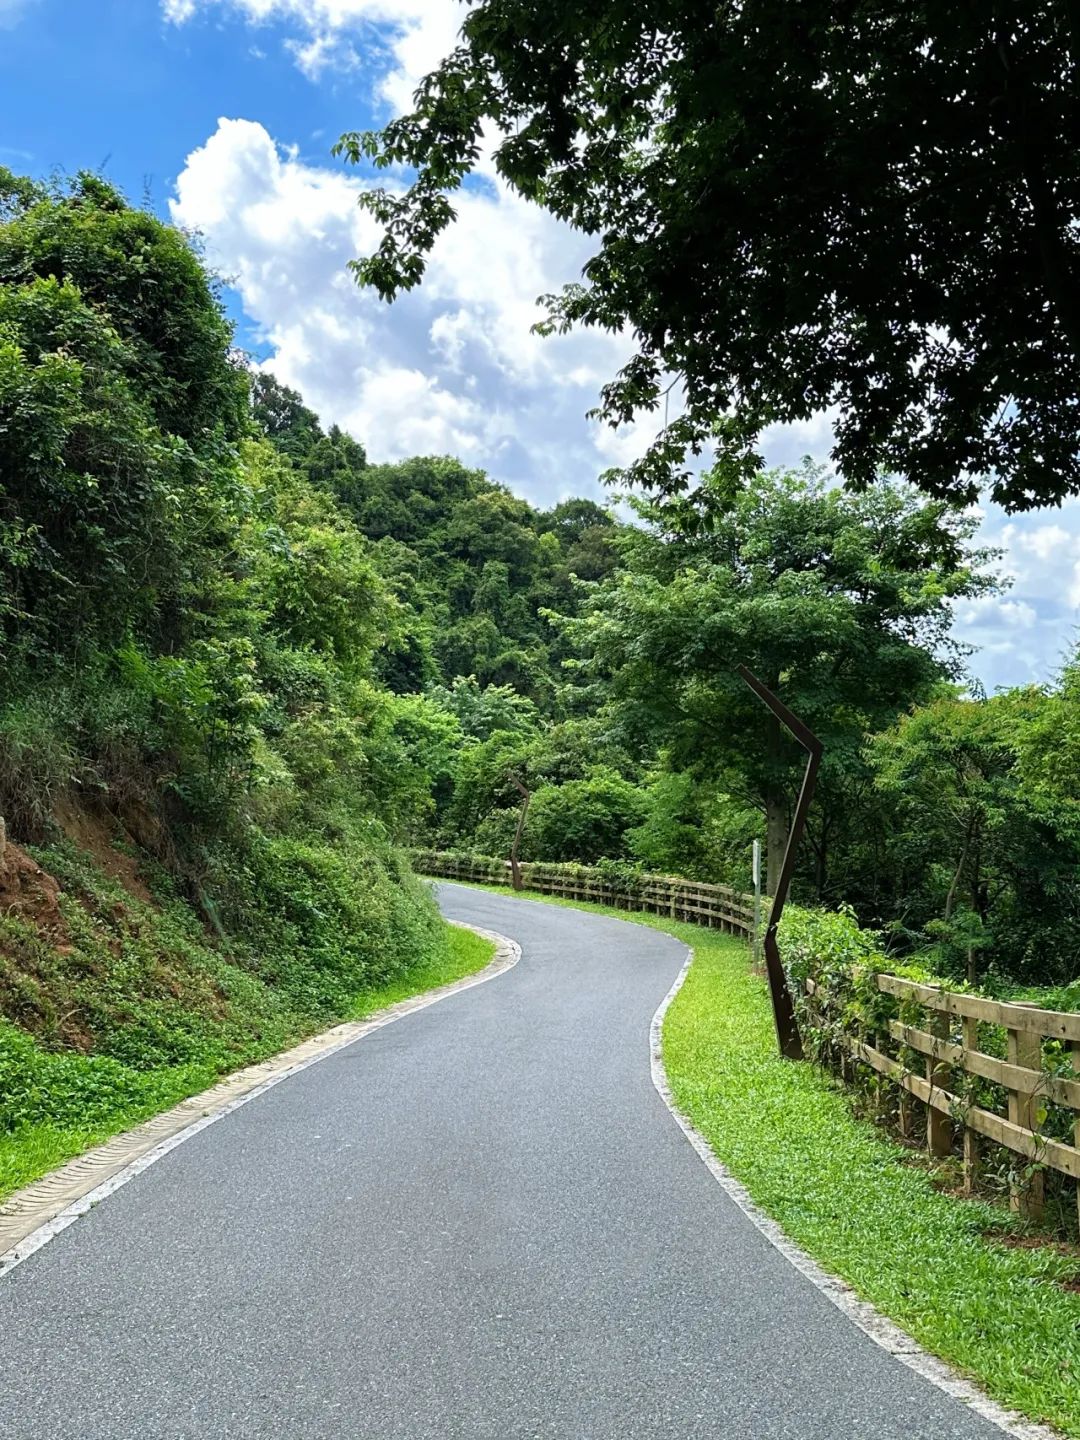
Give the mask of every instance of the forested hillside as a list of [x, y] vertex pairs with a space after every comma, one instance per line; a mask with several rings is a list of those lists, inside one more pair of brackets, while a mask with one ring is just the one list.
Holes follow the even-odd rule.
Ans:
[[[0, 1131], [39, 1126], [42, 1166], [110, 1128], [206, 1084], [213, 1075], [356, 1009], [398, 975], [451, 964], [446, 927], [393, 844], [422, 806], [425, 785], [397, 734], [398, 702], [379, 674], [402, 610], [371, 546], [333, 494], [291, 466], [253, 425], [250, 382], [213, 285], [187, 240], [92, 176], [46, 189], [0, 172], [0, 655], [0, 810], [6, 829], [0, 876]], [[0, 1189], [37, 1164], [20, 1148], [11, 1175], [0, 1144]]]
[[733, 501], [706, 475], [698, 520], [634, 501], [632, 523], [619, 523], [589, 501], [573, 499], [544, 514], [448, 458], [370, 466], [356, 441], [321, 426], [299, 397], [263, 375], [255, 383], [255, 423], [313, 486], [330, 489], [367, 535], [396, 602], [395, 620], [375, 664], [396, 694], [394, 735], [417, 778], [416, 802], [399, 833], [404, 840], [507, 855], [521, 806], [515, 779], [532, 791], [521, 858], [630, 865], [749, 886], [751, 840], [767, 840], [769, 870], [777, 871], [803, 760], [734, 672], [746, 662], [825, 740], [825, 761], [798, 879], [798, 896], [808, 902], [850, 905], [902, 952], [922, 951], [936, 972], [1000, 982], [1066, 982], [1080, 935], [1080, 763], [1074, 752], [1076, 668], [1067, 667], [1058, 686], [973, 698], [964, 649], [950, 635], [954, 605], [998, 589], [994, 554], [980, 547], [971, 514], [885, 481], [860, 495], [839, 490], [809, 462], [800, 472], [758, 474]]
[[380, 438], [325, 427], [299, 396], [237, 355], [215, 286], [189, 241], [93, 176], [46, 188], [0, 171], [0, 804], [8, 836], [0, 870], [0, 1070], [13, 1077], [2, 1123], [63, 1119], [57, 1064], [88, 1056], [77, 1111], [86, 1129], [135, 1101], [165, 1066], [168, 1095], [350, 1010], [373, 987], [445, 953], [445, 930], [402, 854], [413, 843], [507, 854], [524, 784], [532, 793], [522, 857], [634, 866], [748, 885], [750, 841], [761, 836], [775, 871], [801, 761], [733, 672], [746, 662], [823, 736], [827, 757], [798, 881], [800, 899], [848, 905], [905, 951], [930, 951], [938, 972], [1011, 982], [1068, 982], [1080, 932], [1080, 667], [1067, 668], [1057, 686], [970, 699], [960, 650], [949, 636], [952, 606], [997, 584], [969, 516], [896, 483], [849, 494], [815, 469], [756, 475], [736, 497], [706, 474], [698, 510], [569, 499], [544, 512], [448, 456], [376, 464]]

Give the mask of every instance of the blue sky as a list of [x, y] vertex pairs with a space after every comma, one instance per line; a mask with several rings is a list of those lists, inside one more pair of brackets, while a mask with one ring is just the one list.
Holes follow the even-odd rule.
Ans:
[[[390, 309], [355, 288], [345, 271], [346, 260], [370, 247], [375, 231], [354, 205], [359, 179], [328, 155], [341, 130], [375, 124], [405, 107], [416, 81], [449, 49], [463, 10], [454, 0], [0, 0], [0, 163], [32, 175], [99, 167], [138, 201], [144, 196], [163, 215], [200, 232], [210, 261], [231, 281], [226, 293], [241, 344], [308, 399], [324, 418], [352, 429], [376, 460], [423, 452], [456, 453], [541, 505], [574, 493], [599, 495], [598, 472], [637, 453], [651, 436], [650, 422], [615, 434], [585, 421], [599, 386], [629, 350], [621, 337], [582, 335], [543, 341], [529, 334], [537, 295], [575, 277], [590, 250], [584, 239], [506, 192], [489, 166], [459, 206], [459, 223], [437, 248], [426, 285]], [[959, 610], [956, 632], [980, 648], [972, 668], [987, 687], [1049, 680], [1075, 639], [1080, 613], [1080, 502], [1012, 520], [987, 506], [982, 538], [1006, 550], [1002, 569], [1015, 580], [1008, 593]], [[826, 459], [831, 431], [825, 418], [766, 436], [769, 463], [795, 463], [804, 453]]]

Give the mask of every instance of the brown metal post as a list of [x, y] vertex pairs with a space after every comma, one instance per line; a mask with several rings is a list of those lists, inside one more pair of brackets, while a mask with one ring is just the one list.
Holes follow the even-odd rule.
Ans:
[[509, 777], [521, 794], [523, 799], [511, 851], [510, 861], [513, 887], [515, 891], [520, 891], [523, 887], [518, 856], [519, 847], [530, 799], [530, 792], [516, 775], [511, 773]]
[[780, 957], [777, 939], [777, 931], [790, 885], [797, 849], [802, 837], [815, 787], [823, 749], [821, 742], [746, 666], [738, 665], [738, 673], [807, 752], [808, 760], [790, 828], [764, 940], [764, 952], [775, 1024], [780, 1051], [786, 1058], [803, 1059], [804, 1052], [790, 992]]

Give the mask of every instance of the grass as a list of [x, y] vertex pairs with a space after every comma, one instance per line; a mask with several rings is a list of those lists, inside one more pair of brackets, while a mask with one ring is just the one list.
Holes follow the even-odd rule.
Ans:
[[449, 952], [448, 956], [425, 960], [405, 974], [359, 996], [349, 1015], [349, 1019], [361, 1019], [393, 1004], [429, 990], [460, 980], [484, 968], [492, 959], [496, 948], [494, 942], [473, 932], [451, 924], [448, 928]]
[[[240, 1051], [208, 1050], [204, 1059], [184, 1064], [135, 1066], [109, 1056], [48, 1050], [16, 1026], [0, 1020], [0, 1091], [9, 1110], [20, 1104], [26, 1119], [0, 1134], [0, 1200], [79, 1153], [213, 1085], [227, 1071], [265, 1057], [303, 1037], [313, 1027], [295, 1023], [268, 1027]], [[343, 1018], [360, 1019], [399, 1001], [474, 973], [491, 961], [495, 944], [457, 926], [446, 926], [447, 946], [423, 957], [416, 966], [358, 994]]]
[[[702, 928], [602, 907], [604, 911], [667, 931], [694, 948], [695, 959], [685, 983], [666, 1015], [663, 1036], [664, 1063], [677, 1104], [752, 1196], [813, 1257], [935, 1353], [975, 1379], [999, 1402], [1080, 1438], [1080, 1295], [1061, 1287], [1077, 1273], [1078, 1260], [1051, 1247], [1013, 1248], [986, 1238], [985, 1231], [1009, 1225], [1007, 1212], [988, 1204], [961, 1200], [935, 1189], [928, 1174], [910, 1163], [909, 1153], [853, 1113], [846, 1095], [824, 1071], [778, 1058], [766, 985], [751, 972], [745, 943]], [[573, 902], [573, 908], [602, 909]]]

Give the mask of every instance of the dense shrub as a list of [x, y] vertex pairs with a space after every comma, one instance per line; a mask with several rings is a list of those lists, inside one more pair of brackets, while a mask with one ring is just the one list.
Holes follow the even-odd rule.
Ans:
[[381, 984], [430, 959], [446, 941], [427, 888], [411, 874], [404, 862], [391, 852], [351, 846], [339, 850], [310, 841], [284, 838], [263, 843], [251, 853], [247, 900], [242, 912], [226, 909], [225, 921], [245, 935], [255, 948], [259, 975], [292, 997], [305, 1012], [320, 1018], [344, 1012], [360, 992]]
[[644, 818], [646, 803], [640, 788], [614, 775], [600, 774], [591, 778], [540, 789], [532, 796], [522, 850], [523, 858], [591, 864], [602, 858], [619, 859], [627, 855], [626, 834]]

